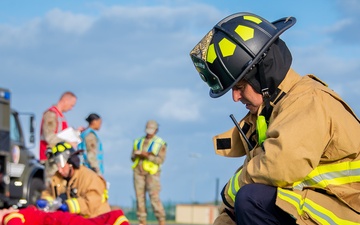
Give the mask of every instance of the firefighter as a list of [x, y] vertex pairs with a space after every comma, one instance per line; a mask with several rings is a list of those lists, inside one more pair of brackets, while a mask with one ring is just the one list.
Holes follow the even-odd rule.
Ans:
[[50, 187], [42, 193], [42, 198], [37, 202], [47, 201], [52, 202], [56, 199], [61, 199], [64, 204], [60, 206], [60, 210], [67, 211], [87, 217], [95, 217], [99, 215], [110, 211], [110, 206], [107, 200], [108, 198], [108, 191], [106, 188], [106, 183], [103, 178], [90, 169], [80, 164], [79, 154], [83, 151], [79, 150], [75, 151], [69, 143], [64, 142], [60, 142], [53, 147], [50, 154], [53, 158], [58, 168], [58, 170], [52, 178]]
[[243, 103], [249, 111], [238, 124], [242, 132], [235, 127], [213, 138], [214, 146], [217, 153], [223, 156], [234, 157], [246, 156], [243, 164], [230, 179], [221, 192], [223, 202], [220, 208], [220, 213], [214, 224], [346, 224], [360, 224], [360, 200], [360, 127], [359, 120], [352, 110], [340, 97], [323, 82], [312, 75], [301, 76], [291, 68], [292, 56], [284, 41], [278, 36], [294, 25], [297, 20], [293, 17], [282, 18], [271, 23], [258, 15], [242, 12], [228, 16], [215, 25], [195, 47], [189, 54], [203, 81], [209, 85], [211, 98], [218, 98], [231, 90], [233, 101]]
[[105, 213], [93, 218], [85, 218], [79, 215], [65, 212], [61, 211], [51, 212], [45, 212], [40, 210], [33, 206], [28, 207], [23, 209], [14, 209], [12, 208], [0, 210], [0, 217], [1, 225], [66, 225], [102, 225], [106, 224], [119, 225], [131, 225], [121, 209], [114, 210], [107, 213]]

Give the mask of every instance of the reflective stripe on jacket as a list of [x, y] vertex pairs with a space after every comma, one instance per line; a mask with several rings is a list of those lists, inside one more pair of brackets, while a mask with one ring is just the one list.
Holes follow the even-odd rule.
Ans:
[[[359, 221], [356, 222], [344, 219], [331, 212], [327, 205], [323, 206], [315, 201], [294, 192], [293, 190], [297, 190], [302, 191], [311, 188], [310, 190], [319, 192], [319, 189], [333, 193], [332, 188], [338, 188], [344, 184], [351, 185], [360, 182], [360, 161], [356, 161], [354, 162], [345, 162], [319, 166], [315, 169], [301, 181], [293, 183], [293, 189], [278, 188], [277, 197], [289, 203], [296, 208], [299, 215], [310, 214], [315, 219], [323, 224], [358, 224]], [[234, 203], [236, 194], [240, 188], [238, 180], [242, 171], [240, 170], [232, 176], [228, 184], [227, 194], [232, 200]], [[340, 194], [337, 198], [345, 201]]]

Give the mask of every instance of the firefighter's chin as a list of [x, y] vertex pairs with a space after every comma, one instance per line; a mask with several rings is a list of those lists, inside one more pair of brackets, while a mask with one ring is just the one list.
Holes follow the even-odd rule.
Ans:
[[259, 107], [257, 107], [255, 106], [250, 104], [246, 104], [246, 109], [248, 109], [251, 114], [256, 114], [258, 110]]

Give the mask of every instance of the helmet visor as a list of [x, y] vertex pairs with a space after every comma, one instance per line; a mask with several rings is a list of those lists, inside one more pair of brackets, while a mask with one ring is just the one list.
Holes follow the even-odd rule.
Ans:
[[69, 154], [65, 154], [68, 152], [63, 152], [65, 153], [55, 155], [54, 160], [57, 166], [61, 168], [64, 168], [69, 158]]
[[202, 80], [207, 83], [207, 84], [211, 89], [212, 91], [216, 93], [221, 91], [223, 90], [223, 86], [221, 83], [220, 79], [213, 73], [212, 73], [208, 67], [206, 62], [200, 58], [194, 55], [191, 55], [191, 58]]
[[212, 91], [216, 93], [221, 91], [224, 89], [222, 84], [221, 81], [218, 76], [213, 73], [209, 68], [206, 62], [206, 59], [208, 48], [214, 33], [214, 31], [212, 28], [204, 37], [193, 49], [190, 53], [190, 56], [196, 69], [198, 72], [202, 80], [208, 84]]

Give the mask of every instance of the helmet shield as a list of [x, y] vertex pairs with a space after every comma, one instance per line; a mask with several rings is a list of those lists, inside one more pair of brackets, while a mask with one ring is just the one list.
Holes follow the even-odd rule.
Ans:
[[70, 151], [66, 150], [68, 151], [65, 151], [61, 153], [57, 154], [54, 156], [54, 160], [57, 166], [62, 167], [60, 168], [64, 168], [64, 167], [68, 161], [68, 160], [70, 157]]
[[198, 72], [202, 80], [207, 83], [210, 88], [213, 92], [218, 92], [222, 90], [223, 90], [223, 86], [219, 78], [213, 73], [211, 71], [208, 67], [207, 63], [206, 62], [206, 55], [207, 57], [209, 43], [213, 37], [213, 30], [211, 30], [205, 36], [194, 48], [190, 53], [190, 56], [196, 69]]
[[214, 98], [222, 96], [239, 81], [266, 56], [266, 53], [271, 45], [282, 33], [296, 22], [296, 19], [292, 17], [284, 18], [271, 23], [264, 19], [256, 15], [248, 13], [238, 13], [227, 17], [222, 20], [209, 32], [205, 36], [194, 48], [190, 53], [191, 58], [202, 79], [210, 86], [210, 96]]

